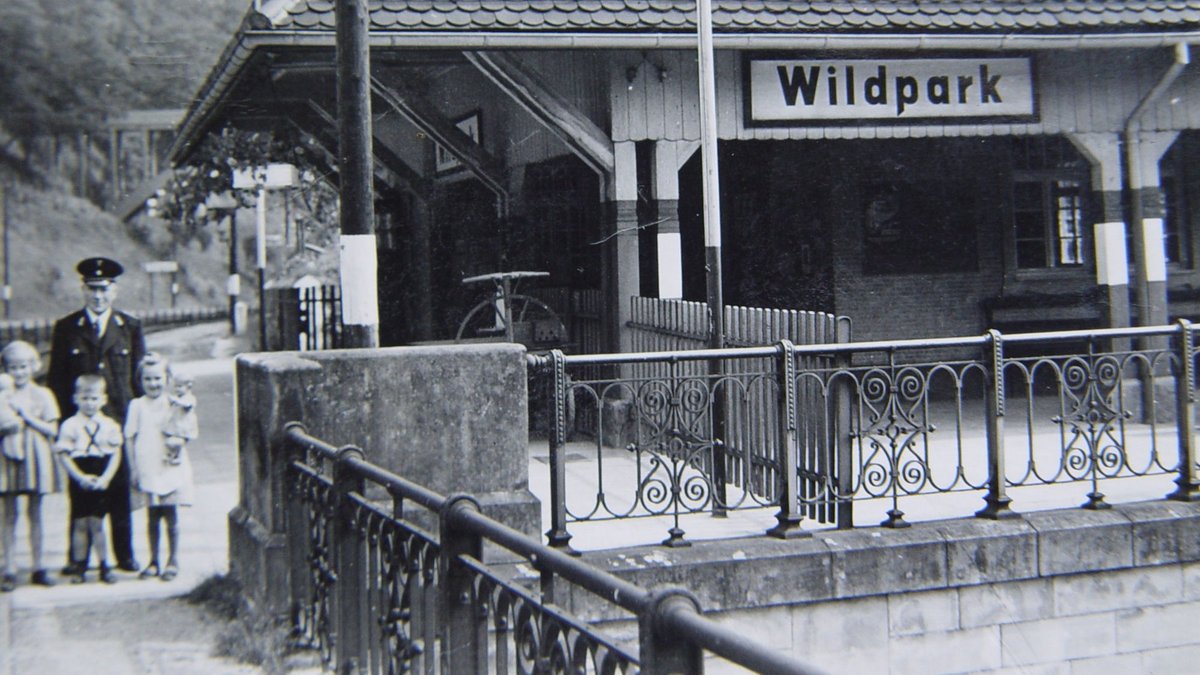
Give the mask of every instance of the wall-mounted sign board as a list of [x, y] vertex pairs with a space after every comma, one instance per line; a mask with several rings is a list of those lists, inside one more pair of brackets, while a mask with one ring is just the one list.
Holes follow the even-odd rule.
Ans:
[[1038, 115], [1032, 57], [977, 57], [893, 59], [885, 58], [793, 58], [759, 54], [746, 56], [743, 63], [747, 125], [756, 126], [779, 126], [825, 124], [886, 124], [922, 122], [1035, 121]]

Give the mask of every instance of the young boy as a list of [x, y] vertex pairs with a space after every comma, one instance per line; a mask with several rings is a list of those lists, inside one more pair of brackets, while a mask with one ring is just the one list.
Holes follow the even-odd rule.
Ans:
[[90, 544], [95, 543], [101, 581], [112, 585], [116, 580], [107, 563], [107, 550], [103, 520], [108, 511], [108, 498], [106, 491], [121, 463], [122, 430], [115, 421], [101, 413], [101, 408], [107, 403], [106, 382], [100, 375], [86, 374], [76, 378], [73, 399], [78, 411], [62, 423], [55, 446], [70, 477], [69, 489], [72, 550], [76, 556], [71, 562], [72, 583], [84, 583]]

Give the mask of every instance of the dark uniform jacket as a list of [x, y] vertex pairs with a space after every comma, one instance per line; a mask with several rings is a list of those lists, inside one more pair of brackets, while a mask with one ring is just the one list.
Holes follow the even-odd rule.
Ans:
[[129, 401], [140, 394], [140, 385], [137, 381], [136, 369], [145, 353], [145, 343], [141, 322], [132, 315], [113, 309], [102, 338], [97, 338], [85, 311], [81, 309], [58, 320], [53, 328], [47, 384], [56, 396], [64, 419], [75, 413], [76, 407], [73, 400], [75, 378], [83, 374], [99, 374], [106, 380], [108, 404], [103, 408], [103, 412], [123, 426]]

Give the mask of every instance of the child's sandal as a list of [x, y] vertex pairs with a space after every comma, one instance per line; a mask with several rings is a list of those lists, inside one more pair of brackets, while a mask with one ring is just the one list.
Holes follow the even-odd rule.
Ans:
[[162, 581], [167, 582], [171, 581], [177, 576], [178, 572], [178, 568], [173, 564], [169, 564], [162, 573], [161, 577]]
[[146, 579], [159, 576], [160, 572], [158, 564], [156, 562], [152, 562], [144, 569], [139, 573], [139, 579]]
[[2, 578], [0, 578], [0, 592], [11, 592], [15, 590], [17, 581], [15, 574], [4, 574]]
[[108, 566], [105, 565], [100, 567], [99, 574], [99, 578], [103, 583], [111, 585], [116, 583], [117, 579], [112, 571]]

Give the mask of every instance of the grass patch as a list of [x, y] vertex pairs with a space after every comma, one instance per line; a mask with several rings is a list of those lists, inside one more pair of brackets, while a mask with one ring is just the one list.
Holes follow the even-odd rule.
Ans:
[[240, 582], [228, 575], [216, 574], [205, 580], [183, 597], [187, 602], [201, 606], [212, 614], [225, 620], [227, 624], [218, 635], [216, 651], [218, 655], [262, 668], [269, 675], [280, 675], [289, 671], [289, 666], [300, 654], [293, 649], [288, 621], [270, 617], [244, 598]]

